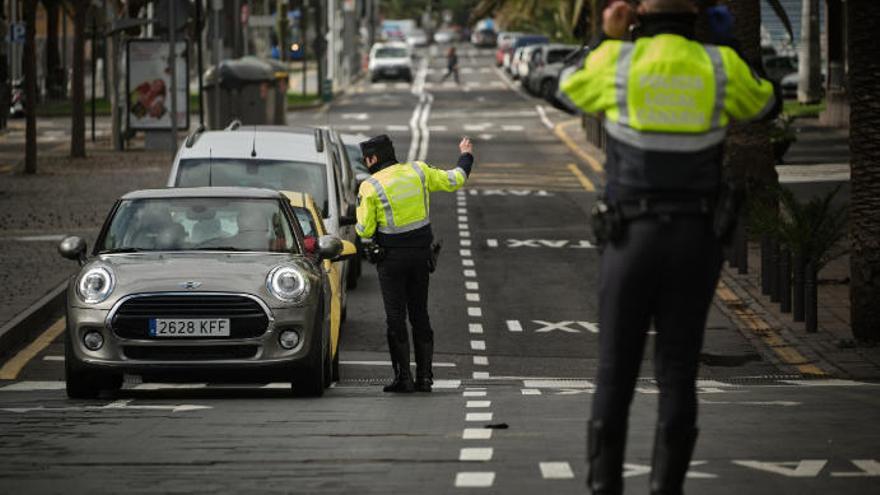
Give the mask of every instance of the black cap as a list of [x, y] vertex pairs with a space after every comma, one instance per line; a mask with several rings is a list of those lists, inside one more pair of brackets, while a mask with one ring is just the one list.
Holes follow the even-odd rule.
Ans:
[[366, 157], [374, 155], [378, 157], [378, 162], [375, 166], [384, 166], [390, 163], [392, 164], [397, 162], [393, 144], [389, 136], [383, 134], [360, 143], [360, 148], [363, 156]]

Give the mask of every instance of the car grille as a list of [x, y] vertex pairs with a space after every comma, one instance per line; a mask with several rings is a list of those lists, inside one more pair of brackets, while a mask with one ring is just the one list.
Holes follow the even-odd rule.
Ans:
[[155, 295], [135, 297], [122, 303], [113, 316], [111, 326], [115, 334], [121, 338], [138, 339], [168, 339], [161, 337], [153, 337], [149, 335], [149, 321], [154, 318], [179, 318], [230, 319], [230, 338], [251, 338], [263, 335], [268, 327], [269, 319], [259, 302], [247, 297], [234, 295], [193, 295]]
[[122, 346], [125, 357], [132, 360], [181, 361], [220, 360], [250, 359], [255, 357], [258, 351], [258, 345], [228, 345], [226, 346]]

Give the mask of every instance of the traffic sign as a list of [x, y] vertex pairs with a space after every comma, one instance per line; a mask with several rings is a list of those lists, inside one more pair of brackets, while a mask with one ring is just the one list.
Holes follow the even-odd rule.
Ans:
[[8, 41], [18, 44], [22, 44], [25, 42], [26, 34], [26, 28], [25, 23], [21, 22], [10, 23], [10, 27], [8, 37]]

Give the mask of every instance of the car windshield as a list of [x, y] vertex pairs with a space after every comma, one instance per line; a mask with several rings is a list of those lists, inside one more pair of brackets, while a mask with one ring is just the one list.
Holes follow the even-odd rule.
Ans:
[[260, 252], [295, 252], [297, 245], [291, 228], [278, 200], [270, 199], [209, 198], [161, 198], [153, 199], [123, 200], [116, 210], [103, 240], [99, 242], [99, 253], [154, 251], [181, 251], [206, 250]]
[[366, 166], [363, 161], [363, 157], [359, 145], [347, 145], [345, 146], [349, 161], [356, 174], [360, 173], [369, 174], [368, 168]]
[[556, 63], [561, 62], [566, 59], [566, 57], [573, 51], [570, 49], [560, 49], [548, 51], [547, 59], [547, 65]]
[[375, 58], [405, 58], [408, 54], [406, 48], [390, 47], [386, 47], [380, 48], [375, 52]]
[[318, 163], [271, 160], [239, 159], [218, 159], [201, 158], [181, 160], [176, 187], [231, 186], [266, 188], [278, 190], [303, 192], [309, 194], [322, 209], [322, 213], [326, 216], [328, 211], [328, 192], [326, 168], [324, 164]]

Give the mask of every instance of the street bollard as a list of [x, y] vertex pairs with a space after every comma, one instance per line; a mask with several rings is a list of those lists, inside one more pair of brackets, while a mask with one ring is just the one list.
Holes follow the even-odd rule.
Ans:
[[765, 234], [761, 236], [760, 245], [760, 258], [761, 280], [761, 291], [763, 295], [770, 295], [770, 254], [772, 250], [772, 242], [769, 235]]
[[804, 303], [805, 289], [804, 285], [805, 281], [805, 261], [802, 255], [796, 254], [793, 258], [792, 268], [793, 274], [793, 301], [792, 308], [793, 320], [796, 322], [803, 322], [805, 318]]
[[779, 274], [780, 310], [783, 313], [790, 313], [792, 309], [791, 270], [792, 257], [791, 252], [787, 247], [783, 247], [780, 258]]
[[811, 333], [817, 332], [818, 326], [818, 317], [817, 313], [818, 307], [818, 275], [815, 262], [811, 260], [806, 263], [805, 274], [804, 294], [805, 314], [805, 326], [806, 332]]

